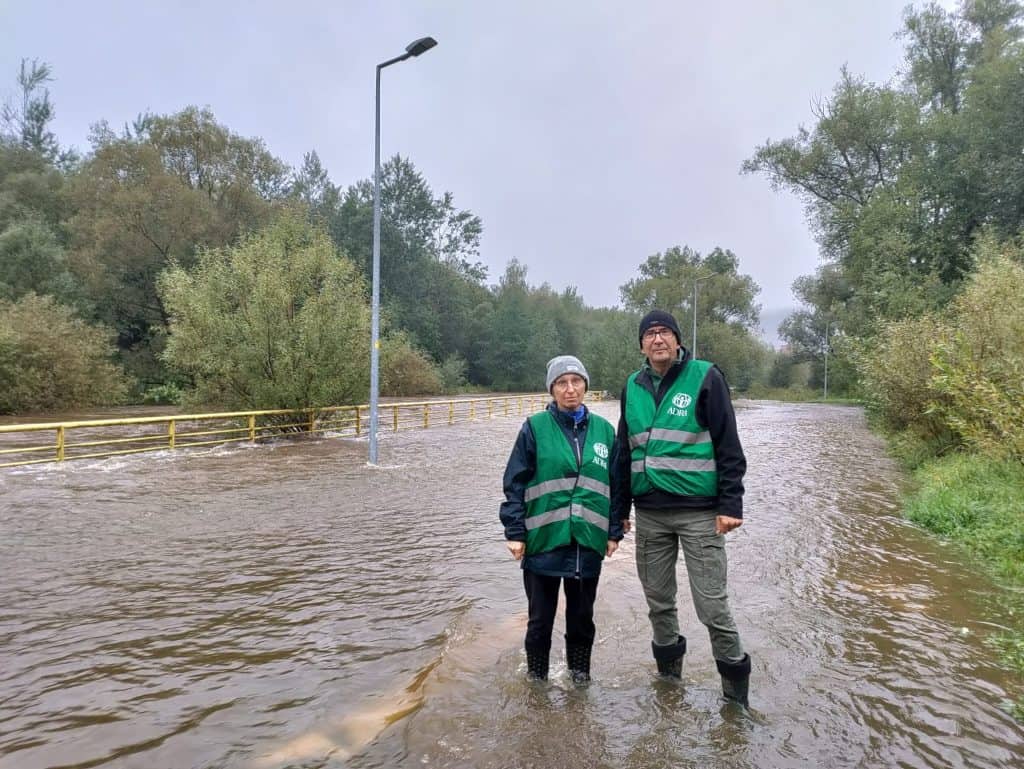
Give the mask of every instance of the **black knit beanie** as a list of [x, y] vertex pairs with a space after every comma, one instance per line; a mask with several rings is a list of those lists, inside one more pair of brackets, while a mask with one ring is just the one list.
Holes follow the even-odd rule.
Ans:
[[656, 326], [663, 326], [671, 330], [674, 334], [676, 338], [677, 344], [681, 345], [681, 334], [675, 318], [669, 313], [662, 310], [654, 309], [647, 313], [642, 319], [639, 326], [638, 339], [642, 347], [642, 340], [645, 332], [650, 328]]

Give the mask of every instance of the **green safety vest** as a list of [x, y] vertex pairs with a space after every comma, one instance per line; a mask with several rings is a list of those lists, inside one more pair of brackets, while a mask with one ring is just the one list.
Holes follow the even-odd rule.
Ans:
[[549, 551], [574, 541], [605, 555], [608, 538], [610, 510], [610, 482], [609, 470], [610, 454], [615, 438], [614, 428], [606, 419], [590, 413], [585, 443], [581, 448], [582, 462], [578, 462], [575, 449], [551, 413], [544, 411], [529, 417], [536, 444], [536, 471], [525, 492], [527, 540], [526, 553], [530, 555]]
[[637, 383], [638, 371], [627, 379], [625, 416], [631, 451], [631, 488], [633, 496], [640, 496], [656, 489], [678, 496], [715, 497], [718, 493], [718, 476], [710, 434], [698, 424], [695, 412], [700, 388], [712, 364], [702, 360], [690, 360], [664, 396], [657, 409], [652, 394]]

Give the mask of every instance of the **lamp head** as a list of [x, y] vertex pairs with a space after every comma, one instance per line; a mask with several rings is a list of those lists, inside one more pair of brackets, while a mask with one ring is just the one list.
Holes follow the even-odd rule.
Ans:
[[415, 40], [406, 47], [406, 52], [410, 55], [414, 57], [418, 56], [437, 45], [437, 41], [431, 37], [426, 37]]

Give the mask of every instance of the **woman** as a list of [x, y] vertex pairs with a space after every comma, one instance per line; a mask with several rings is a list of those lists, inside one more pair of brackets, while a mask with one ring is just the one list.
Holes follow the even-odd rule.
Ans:
[[547, 365], [546, 385], [553, 399], [545, 411], [532, 415], [523, 423], [504, 473], [505, 500], [500, 509], [508, 550], [521, 563], [530, 616], [525, 641], [529, 678], [541, 680], [547, 679], [552, 632], [561, 584], [566, 596], [566, 657], [570, 676], [575, 683], [589, 682], [591, 651], [595, 634], [593, 609], [603, 557], [613, 555], [624, 533], [620, 521], [610, 515], [610, 500], [619, 485], [614, 460], [615, 430], [607, 420], [589, 412], [583, 401], [590, 379], [582, 363], [572, 355], [555, 356]]

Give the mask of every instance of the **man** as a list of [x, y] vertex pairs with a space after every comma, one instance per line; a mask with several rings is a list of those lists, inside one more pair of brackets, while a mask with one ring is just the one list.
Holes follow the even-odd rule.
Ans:
[[529, 617], [525, 640], [528, 676], [538, 681], [547, 679], [551, 639], [561, 585], [566, 597], [566, 658], [570, 677], [576, 684], [589, 682], [591, 651], [595, 636], [594, 605], [603, 557], [613, 555], [623, 535], [621, 523], [610, 515], [612, 494], [619, 494], [615, 429], [606, 419], [591, 413], [582, 403], [589, 384], [589, 375], [580, 360], [569, 355], [554, 357], [547, 365], [546, 385], [553, 399], [545, 411], [533, 415], [524, 422], [513, 448], [504, 475], [505, 500], [499, 509], [508, 549], [514, 559], [521, 561]]
[[613, 503], [613, 516], [621, 519], [628, 532], [631, 502], [636, 510], [638, 572], [647, 600], [653, 632], [652, 650], [660, 675], [679, 679], [687, 641], [679, 632], [676, 602], [676, 568], [679, 546], [683, 549], [693, 602], [700, 621], [707, 627], [726, 699], [747, 705], [750, 658], [744, 651], [728, 604], [724, 534], [742, 525], [743, 476], [747, 466], [738, 434], [728, 386], [720, 370], [708, 361], [695, 360], [681, 344], [681, 335], [675, 318], [668, 312], [654, 309], [641, 319], [638, 342], [646, 358], [644, 366], [628, 378], [620, 399], [621, 411], [617, 438], [619, 463], [625, 478]]

